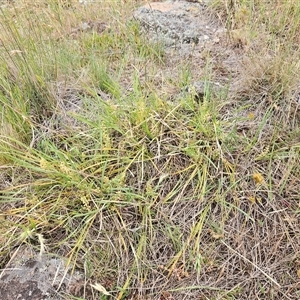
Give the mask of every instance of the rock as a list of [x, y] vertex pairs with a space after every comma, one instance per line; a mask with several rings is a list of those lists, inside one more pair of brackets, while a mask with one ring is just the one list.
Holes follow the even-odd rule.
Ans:
[[221, 84], [217, 82], [207, 81], [196, 81], [189, 85], [184, 88], [183, 90], [191, 94], [195, 97], [195, 99], [199, 101], [200, 100], [204, 98], [205, 94], [207, 94], [207, 92], [212, 92], [216, 94], [220, 92], [222, 88], [223, 88]]
[[22, 246], [17, 251], [17, 255], [14, 255], [9, 263], [0, 275], [0, 300], [18, 299], [27, 300], [58, 300], [63, 299], [58, 292], [63, 292], [67, 293], [75, 288], [77, 292], [81, 289], [77, 287], [81, 284], [83, 288], [83, 275], [78, 272], [71, 274], [71, 270], [67, 267], [64, 260], [60, 258], [55, 258], [44, 254], [40, 256], [29, 246]]
[[133, 15], [134, 19], [138, 20], [145, 31], [149, 34], [151, 39], [162, 43], [165, 47], [170, 47], [174, 46], [179, 47], [186, 44], [192, 45], [203, 44], [210, 40], [217, 40], [216, 33], [225, 31], [214, 20], [210, 19], [207, 13], [207, 4], [203, 1], [196, 1], [190, 2], [182, 0], [168, 0], [163, 2], [156, 2], [148, 3], [135, 11]]

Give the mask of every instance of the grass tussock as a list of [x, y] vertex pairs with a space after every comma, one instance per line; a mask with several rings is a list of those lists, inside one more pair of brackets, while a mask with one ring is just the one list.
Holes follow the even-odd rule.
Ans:
[[[81, 299], [295, 299], [299, 296], [299, 253], [300, 155], [299, 48], [300, 6], [297, 1], [281, 1], [276, 4], [265, 1], [215, 1], [211, 8], [229, 28], [225, 46], [240, 58], [222, 75], [214, 57], [210, 58], [202, 75], [208, 82], [214, 78], [229, 82], [230, 87], [221, 89], [217, 95], [207, 86], [203, 99], [196, 100], [191, 93], [179, 93], [178, 89], [191, 82], [197, 74], [196, 66], [179, 58], [176, 67], [159, 44], [150, 43], [140, 32], [138, 24], [129, 18], [136, 3], [116, 0], [84, 5], [75, 1], [34, 1], [17, 1], [2, 8], [0, 16], [2, 42], [0, 56], [0, 169], [0, 244], [1, 268], [5, 268], [15, 248], [26, 243], [38, 250], [44, 246], [47, 253], [67, 258], [69, 265], [85, 274], [86, 286], [100, 284], [94, 292], [77, 295]], [[62, 299], [72, 299], [70, 295], [61, 293]], [[171, 89], [181, 96], [168, 95]], [[223, 77], [231, 71], [230, 79]]]

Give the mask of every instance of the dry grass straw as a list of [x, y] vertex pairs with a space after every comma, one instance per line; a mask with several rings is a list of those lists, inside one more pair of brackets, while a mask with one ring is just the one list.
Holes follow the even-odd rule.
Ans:
[[[271, 3], [251, 1], [218, 1], [215, 6], [220, 16], [230, 16], [230, 30], [245, 29], [253, 39], [247, 41], [247, 45], [230, 35], [224, 46], [238, 57], [228, 94], [214, 95], [208, 88], [202, 101], [195, 101], [192, 95], [184, 95], [171, 103], [161, 89], [174, 82], [174, 67], [158, 45], [151, 45], [139, 32], [137, 23], [126, 21], [134, 3], [115, 1], [81, 5], [75, 1], [68, 5], [38, 1], [34, 4], [24, 2], [2, 12], [5, 46], [1, 59], [1, 69], [6, 70], [1, 76], [2, 129], [0, 143], [1, 161], [0, 204], [1, 208], [0, 253], [4, 267], [14, 249], [21, 244], [30, 244], [39, 248], [41, 236], [47, 252], [66, 257], [73, 268], [84, 272], [87, 283], [100, 287], [100, 292], [76, 295], [88, 299], [244, 299], [297, 299], [299, 295], [299, 202], [300, 171], [299, 104], [296, 95], [299, 66], [295, 59], [300, 52], [295, 46], [299, 39], [298, 6], [285, 1], [273, 10]], [[180, 64], [177, 72], [182, 81], [175, 84], [175, 89], [188, 83], [197, 71], [185, 62], [186, 70]], [[213, 57], [207, 67], [206, 79], [218, 78], [225, 81]], [[159, 83], [154, 75], [160, 71], [163, 77]], [[289, 12], [294, 12], [293, 18], [286, 18]], [[26, 38], [28, 27], [33, 34]], [[11, 23], [12, 14], [16, 21]]]

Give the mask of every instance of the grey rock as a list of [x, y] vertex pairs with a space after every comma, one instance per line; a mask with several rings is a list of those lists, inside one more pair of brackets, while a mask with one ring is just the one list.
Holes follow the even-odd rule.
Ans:
[[206, 4], [203, 2], [189, 2], [182, 0], [168, 0], [164, 2], [157, 2], [149, 3], [137, 9], [133, 15], [134, 19], [138, 20], [143, 28], [149, 36], [151, 40], [162, 42], [164, 46], [168, 47], [175, 46], [177, 47], [181, 44], [188, 44], [193, 45], [206, 42], [206, 41], [215, 39], [214, 32], [220, 28], [212, 25], [211, 20], [205, 15], [207, 8]]
[[217, 94], [221, 92], [224, 88], [220, 83], [211, 81], [196, 81], [189, 85], [182, 88], [181, 96], [188, 94], [193, 97], [196, 101], [202, 101], [205, 96], [209, 93]]
[[28, 246], [18, 248], [18, 256], [13, 257], [13, 258], [2, 272], [0, 275], [0, 300], [16, 299], [29, 300], [58, 300], [63, 299], [58, 292], [62, 291], [67, 292], [84, 280], [83, 279], [84, 275], [77, 272], [72, 273], [68, 266], [66, 264], [64, 259], [52, 257], [44, 254], [40, 255]]

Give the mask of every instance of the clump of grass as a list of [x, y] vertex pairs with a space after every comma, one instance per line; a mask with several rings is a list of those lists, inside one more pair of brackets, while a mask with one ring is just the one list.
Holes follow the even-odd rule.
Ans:
[[[269, 19], [268, 4], [233, 3], [232, 10], [245, 9], [247, 22], [233, 14], [235, 26], [241, 27], [250, 21], [258, 37], [269, 36], [261, 51], [270, 55], [262, 61], [250, 46], [243, 54], [244, 69], [237, 65], [245, 81], [236, 81], [242, 87], [217, 95], [207, 88], [202, 99], [197, 99], [190, 93], [183, 93], [172, 101], [160, 91], [165, 83], [157, 84], [154, 74], [159, 70], [172, 82], [168, 57], [158, 45], [152, 45], [140, 34], [137, 23], [123, 21], [119, 7], [120, 1], [82, 6], [74, 2], [67, 6], [54, 2], [47, 6], [41, 1], [34, 5], [24, 4], [2, 12], [6, 44], [1, 59], [0, 95], [2, 128], [0, 132], [1, 174], [0, 204], [1, 208], [0, 251], [4, 268], [12, 249], [21, 244], [39, 245], [42, 236], [47, 252], [68, 258], [69, 265], [85, 274], [87, 282], [97, 283], [117, 299], [169, 298], [238, 299], [245, 297], [291, 297], [296, 294], [298, 241], [299, 167], [299, 107], [294, 107], [287, 91], [295, 85], [293, 75], [299, 68], [288, 59], [284, 60], [284, 53], [300, 54], [292, 46], [296, 39], [297, 15], [295, 6], [294, 23], [284, 22], [283, 15], [279, 24], [288, 26], [292, 39], [290, 44], [275, 49], [276, 41], [282, 42], [286, 37], [275, 36], [267, 25], [261, 34], [253, 21]], [[180, 81], [173, 84], [183, 88], [190, 82], [194, 72], [193, 65], [185, 62], [179, 66]], [[84, 24], [102, 19], [102, 29]], [[108, 294], [91, 294], [86, 299], [109, 298]], [[213, 66], [208, 66], [204, 79], [211, 80]], [[132, 7], [122, 2], [126, 16]], [[227, 6], [227, 2], [219, 1], [219, 10]], [[9, 18], [13, 12], [18, 22], [12, 23]], [[286, 14], [292, 8], [285, 2]], [[25, 34], [27, 29], [33, 31], [29, 38]], [[283, 109], [282, 104], [290, 100]]]
[[[277, 97], [288, 94], [290, 90], [295, 88], [298, 84], [297, 80], [294, 75], [299, 73], [299, 66], [297, 57], [298, 51], [296, 46], [299, 41], [300, 17], [300, 6], [293, 1], [282, 1], [275, 4], [270, 2], [258, 3], [255, 1], [215, 1], [212, 5], [214, 8], [223, 13], [225, 20], [232, 25], [228, 27], [228, 34], [238, 46], [245, 47], [247, 51], [245, 58], [240, 62], [243, 66], [240, 77], [246, 81], [249, 89], [244, 92], [251, 94], [247, 91], [259, 90], [264, 92], [266, 88], [265, 85], [270, 89], [270, 94]], [[239, 83], [245, 87], [245, 83]], [[245, 14], [245, 18], [240, 17]]]

